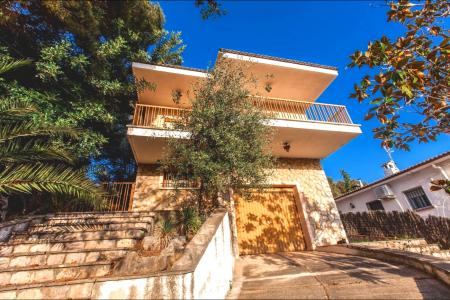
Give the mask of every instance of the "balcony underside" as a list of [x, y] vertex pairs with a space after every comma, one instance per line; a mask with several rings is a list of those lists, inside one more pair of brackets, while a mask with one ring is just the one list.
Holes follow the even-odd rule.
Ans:
[[[271, 120], [269, 125], [275, 127], [274, 138], [270, 146], [272, 153], [277, 157], [306, 158], [324, 158], [334, 152], [355, 137], [361, 133], [359, 125], [340, 125], [324, 123], [302, 122], [279, 120]], [[167, 142], [168, 138], [189, 138], [189, 133], [170, 130], [146, 128], [133, 126], [129, 126], [127, 135], [138, 164], [147, 164], [154, 163], [161, 159], [166, 152]], [[287, 142], [291, 146], [288, 152], [283, 148], [283, 144]]]

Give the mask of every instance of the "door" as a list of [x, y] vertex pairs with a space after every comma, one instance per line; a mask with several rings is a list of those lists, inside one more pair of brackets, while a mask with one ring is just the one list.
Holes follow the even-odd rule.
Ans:
[[235, 194], [236, 218], [239, 251], [241, 255], [252, 254], [299, 251], [306, 249], [304, 235], [302, 230], [293, 188], [271, 188], [257, 192], [253, 192], [248, 195], [241, 196]]

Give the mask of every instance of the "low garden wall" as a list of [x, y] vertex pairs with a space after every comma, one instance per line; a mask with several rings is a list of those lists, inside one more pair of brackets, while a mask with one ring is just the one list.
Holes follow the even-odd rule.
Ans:
[[441, 217], [430, 216], [426, 219], [421, 218], [419, 215], [411, 211], [403, 212], [392, 212], [374, 211], [376, 212], [350, 213], [342, 214], [341, 218], [349, 240], [354, 242], [361, 241], [413, 238], [424, 238], [429, 244], [438, 244], [443, 249], [450, 249], [450, 219]]
[[323, 246], [317, 248], [318, 251], [335, 253], [349, 255], [353, 255], [372, 258], [393, 263], [403, 264], [420, 270], [433, 276], [445, 283], [446, 285], [450, 286], [450, 264], [441, 260], [442, 259], [424, 255], [392, 249], [381, 249], [363, 245], [347, 244], [349, 245], [343, 245]]
[[[114, 276], [92, 279], [40, 284], [33, 285], [0, 293], [0, 299], [10, 298], [21, 299], [41, 298], [68, 299], [80, 298], [87, 299], [223, 299], [229, 291], [232, 281], [235, 257], [232, 250], [230, 225], [228, 214], [225, 210], [218, 210], [209, 217], [186, 247], [182, 255], [169, 270], [146, 275]], [[13, 227], [19, 224], [8, 224]], [[5, 230], [9, 231], [9, 225]]]

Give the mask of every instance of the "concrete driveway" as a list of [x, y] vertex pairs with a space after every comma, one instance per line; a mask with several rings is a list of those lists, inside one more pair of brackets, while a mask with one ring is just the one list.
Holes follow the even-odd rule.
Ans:
[[228, 299], [450, 299], [450, 288], [439, 281], [424, 273], [406, 266], [392, 264], [368, 258], [318, 252], [297, 252], [293, 253], [284, 253], [260, 255], [250, 255], [239, 258], [236, 265], [235, 278], [232, 289], [228, 295]]

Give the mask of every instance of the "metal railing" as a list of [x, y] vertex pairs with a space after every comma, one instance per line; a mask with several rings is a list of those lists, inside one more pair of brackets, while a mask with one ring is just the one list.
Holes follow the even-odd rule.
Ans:
[[78, 201], [71, 206], [66, 208], [65, 211], [76, 212], [104, 212], [127, 211], [131, 211], [133, 203], [133, 199], [135, 184], [134, 182], [105, 182], [101, 184], [103, 188], [104, 193], [103, 200], [100, 207], [96, 207], [92, 204], [88, 202], [84, 202]]
[[[353, 124], [349, 116], [345, 106], [341, 105], [328, 104], [289, 100], [285, 99], [260, 97], [251, 95], [250, 100], [252, 104], [261, 109], [270, 118], [282, 120], [301, 121], [312, 122], [329, 123], [343, 125]], [[155, 106], [151, 105], [137, 104], [135, 108], [135, 112], [132, 125], [143, 127], [152, 128], [169, 129], [173, 128], [173, 123], [183, 117], [190, 110], [171, 107]]]
[[127, 211], [131, 210], [133, 202], [133, 196], [134, 192], [135, 184], [134, 182], [109, 182], [109, 183], [103, 183], [106, 194], [104, 200], [104, 204], [100, 211]]
[[192, 179], [187, 176], [180, 178], [176, 178], [173, 174], [165, 172], [163, 174], [163, 180], [161, 184], [162, 189], [163, 188], [198, 188], [200, 183], [196, 180]]
[[173, 123], [183, 117], [189, 110], [184, 109], [169, 107], [148, 105], [140, 104], [136, 104], [135, 110], [132, 124], [136, 126], [152, 128], [173, 128]]
[[300, 121], [319, 122], [341, 124], [353, 124], [348, 114], [345, 106], [341, 105], [318, 103], [302, 101], [297, 101], [285, 99], [260, 97], [252, 95], [250, 99], [255, 106], [259, 108], [271, 118], [276, 119]]

